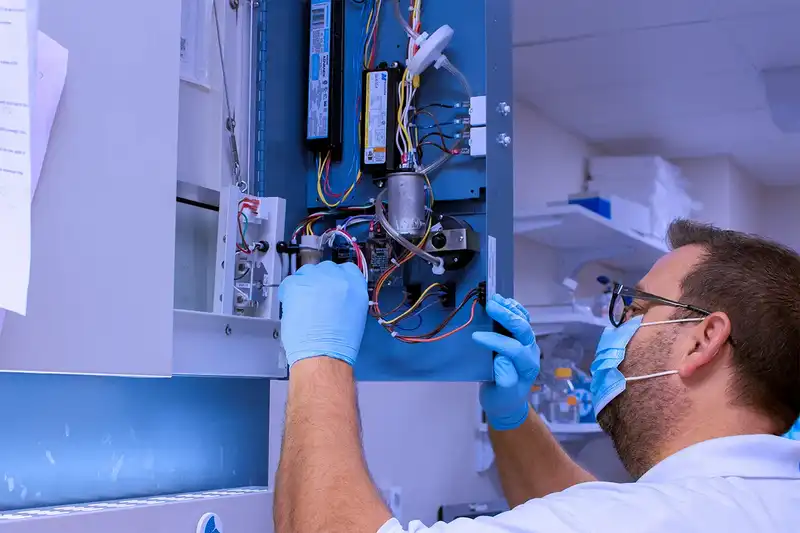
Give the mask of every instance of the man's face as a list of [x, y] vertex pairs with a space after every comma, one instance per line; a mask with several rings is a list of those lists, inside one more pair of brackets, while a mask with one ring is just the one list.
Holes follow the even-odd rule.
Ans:
[[[625, 391], [610, 402], [598, 416], [598, 423], [609, 434], [622, 461], [629, 473], [637, 479], [659, 460], [653, 456], [653, 451], [668, 437], [688, 411], [690, 401], [679, 377], [673, 375], [628, 383]], [[693, 341], [685, 334], [684, 324], [665, 324], [641, 327], [627, 345], [625, 358], [619, 368], [626, 378], [677, 369], [683, 355], [691, 350]], [[637, 286], [643, 291], [675, 301], [681, 301], [681, 281], [700, 259], [702, 251], [698, 246], [686, 246], [673, 251], [658, 261]], [[675, 307], [642, 301], [633, 301], [633, 315], [643, 315], [643, 323], [670, 320], [676, 311]]]

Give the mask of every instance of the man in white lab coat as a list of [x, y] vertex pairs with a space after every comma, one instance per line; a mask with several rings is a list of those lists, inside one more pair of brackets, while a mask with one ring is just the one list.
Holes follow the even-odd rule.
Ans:
[[[613, 325], [603, 333], [592, 367], [592, 390], [601, 427], [608, 433], [635, 483], [619, 484], [599, 482], [570, 459], [527, 403], [529, 389], [539, 370], [539, 352], [524, 310], [514, 301], [496, 297], [487, 303], [487, 312], [510, 331], [513, 338], [490, 333], [475, 334], [476, 341], [497, 351], [494, 383], [482, 386], [481, 401], [487, 414], [504, 491], [513, 509], [495, 517], [436, 524], [429, 528], [412, 521], [406, 531], [505, 533], [616, 532], [800, 532], [800, 444], [780, 437], [800, 414], [800, 258], [792, 251], [761, 239], [679, 220], [671, 226], [669, 238], [673, 251], [659, 261], [636, 287], [615, 286], [611, 315]], [[275, 495], [276, 532], [400, 533], [405, 531], [383, 504], [369, 476], [362, 454], [352, 366], [362, 337], [368, 303], [365, 279], [354, 266], [327, 263], [303, 268], [280, 288], [284, 307], [283, 340], [291, 367], [285, 433]]]

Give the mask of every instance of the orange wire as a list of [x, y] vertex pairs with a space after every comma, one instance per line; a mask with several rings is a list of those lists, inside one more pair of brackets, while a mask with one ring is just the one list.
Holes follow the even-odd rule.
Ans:
[[461, 331], [467, 327], [473, 322], [475, 315], [475, 310], [479, 300], [475, 299], [472, 304], [470, 316], [467, 322], [460, 326], [444, 334], [427, 339], [416, 339], [409, 337], [398, 336], [397, 339], [410, 343], [427, 343], [442, 340]]

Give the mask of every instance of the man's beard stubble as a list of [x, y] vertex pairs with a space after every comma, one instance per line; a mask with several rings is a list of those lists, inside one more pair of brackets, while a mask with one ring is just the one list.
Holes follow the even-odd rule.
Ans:
[[[681, 388], [675, 385], [665, 376], [626, 384], [626, 390], [610, 402], [598, 415], [598, 423], [610, 437], [623, 464], [632, 477], [638, 479], [662, 458], [659, 452], [678, 430], [679, 423], [685, 416], [691, 404]], [[625, 359], [620, 369], [626, 377], [640, 376], [673, 369], [666, 367], [673, 343], [677, 336], [677, 328], [668, 328], [656, 336], [645, 345], [632, 339], [627, 349]]]

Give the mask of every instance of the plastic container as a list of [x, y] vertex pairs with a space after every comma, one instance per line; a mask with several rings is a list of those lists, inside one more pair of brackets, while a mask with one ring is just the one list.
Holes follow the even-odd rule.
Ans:
[[548, 419], [553, 423], [570, 424], [577, 424], [579, 420], [578, 400], [572, 380], [573, 378], [573, 368], [564, 366], [555, 368], [553, 379], [552, 398], [549, 404], [549, 415]]

